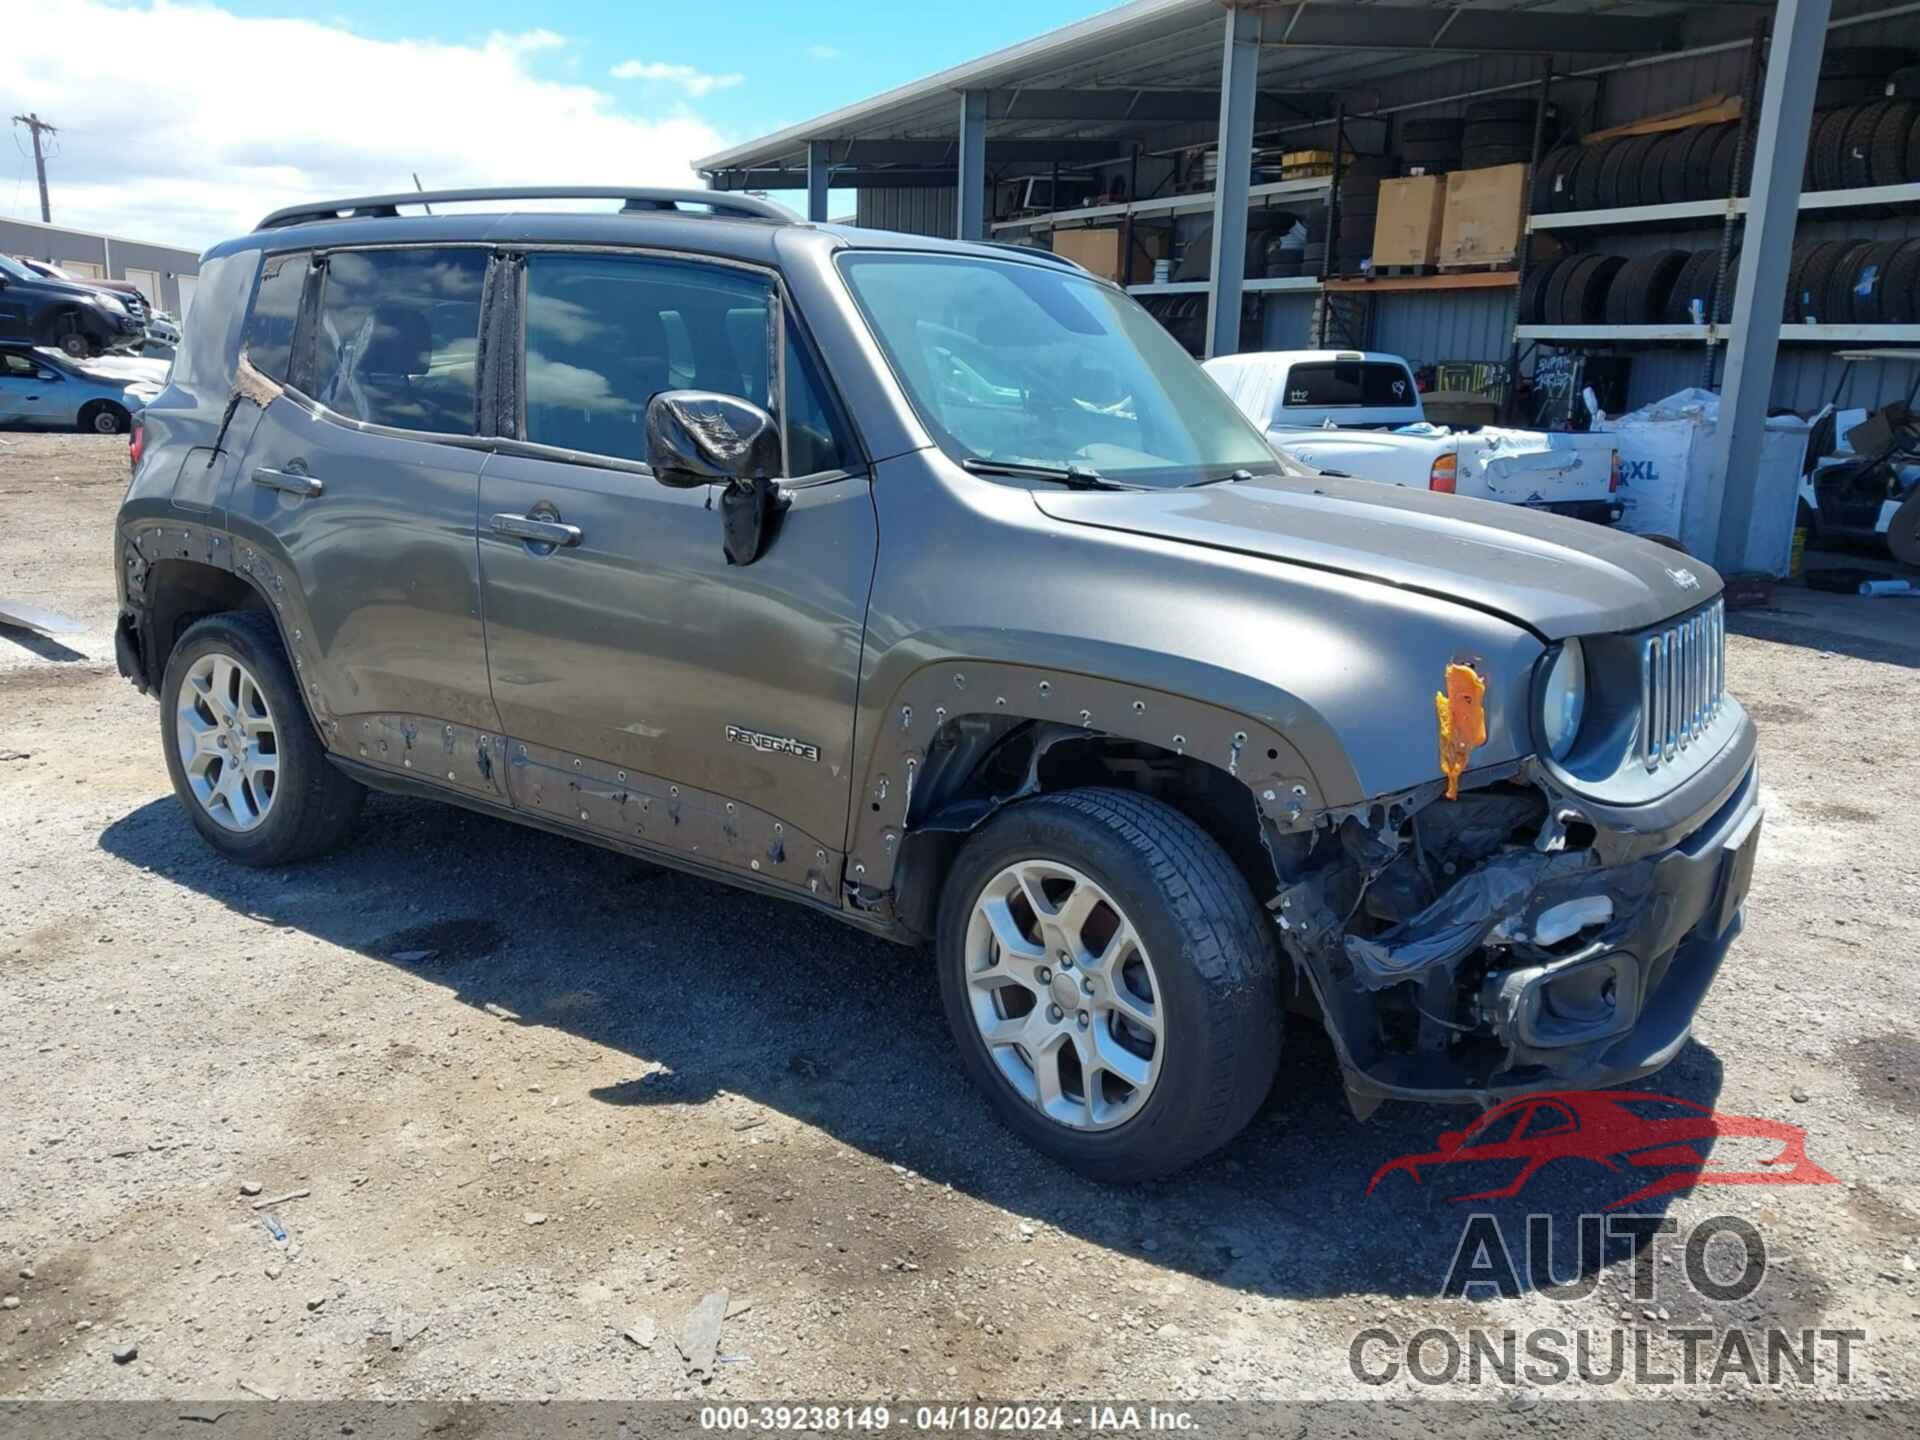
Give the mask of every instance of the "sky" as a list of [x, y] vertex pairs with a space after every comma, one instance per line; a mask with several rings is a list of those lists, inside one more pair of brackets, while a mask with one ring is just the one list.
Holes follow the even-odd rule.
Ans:
[[[48, 169], [54, 223], [197, 249], [251, 228], [269, 210], [300, 201], [411, 189], [416, 171], [426, 188], [537, 183], [692, 185], [695, 159], [1105, 9], [1109, 0], [918, 0], [914, 5], [795, 3], [772, 0], [573, 0], [565, 6], [490, 0], [326, 0], [306, 8], [275, 0], [14, 0], [0, 14], [0, 118], [31, 112], [59, 127]], [[26, 129], [12, 125], [13, 152], [0, 150], [0, 216], [38, 220], [38, 199]]]

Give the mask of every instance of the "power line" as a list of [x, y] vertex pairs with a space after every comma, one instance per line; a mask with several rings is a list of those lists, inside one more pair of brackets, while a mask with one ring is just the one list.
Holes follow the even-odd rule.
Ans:
[[46, 157], [43, 145], [43, 135], [50, 136], [58, 133], [56, 127], [40, 119], [35, 112], [24, 115], [16, 115], [12, 117], [14, 124], [26, 126], [31, 136], [35, 166], [38, 183], [42, 223], [51, 223], [50, 206], [46, 170]]

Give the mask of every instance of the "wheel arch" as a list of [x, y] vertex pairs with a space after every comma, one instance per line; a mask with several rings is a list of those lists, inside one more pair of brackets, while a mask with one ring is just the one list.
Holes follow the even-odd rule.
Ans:
[[273, 614], [273, 608], [251, 578], [193, 559], [169, 558], [146, 564], [140, 594], [128, 593], [137, 610], [141, 635], [141, 658], [156, 683], [183, 635], [194, 622], [209, 615], [244, 610]]
[[163, 532], [154, 531], [145, 536], [127, 538], [123, 560], [124, 600], [121, 624], [131, 635], [144, 675], [142, 688], [157, 691], [174, 648], [193, 623], [210, 615], [239, 611], [263, 614], [271, 620], [289, 657], [294, 653], [281, 616], [261, 581], [253, 573], [225, 568], [217, 562], [210, 538], [188, 534], [178, 553], [161, 550]]
[[85, 309], [78, 304], [68, 301], [50, 307], [41, 318], [38, 328], [40, 344], [57, 344], [58, 338], [70, 329], [84, 334], [88, 333]]
[[1264, 900], [1277, 888], [1275, 845], [1297, 828], [1304, 846], [1312, 815], [1337, 801], [1279, 728], [1261, 719], [1165, 691], [1061, 670], [1015, 664], [948, 660], [924, 666], [899, 687], [884, 711], [854, 803], [846, 883], [855, 906], [891, 909], [896, 922], [913, 935], [928, 936], [948, 869], [966, 836], [1006, 805], [1036, 794], [1095, 785], [1133, 790], [1161, 800], [1192, 819], [1221, 844], [1256, 896]]

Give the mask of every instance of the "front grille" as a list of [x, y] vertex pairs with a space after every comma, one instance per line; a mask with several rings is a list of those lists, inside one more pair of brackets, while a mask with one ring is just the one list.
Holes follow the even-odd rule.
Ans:
[[1671, 762], [1710, 726], [1720, 710], [1724, 693], [1724, 602], [1716, 600], [1713, 604], [1644, 639], [1641, 654], [1641, 754], [1649, 771]]

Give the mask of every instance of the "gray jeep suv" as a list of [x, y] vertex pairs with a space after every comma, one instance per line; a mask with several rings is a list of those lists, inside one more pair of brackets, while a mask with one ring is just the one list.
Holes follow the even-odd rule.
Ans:
[[[369, 788], [442, 799], [791, 900], [932, 954], [962, 1064], [1015, 1132], [1086, 1173], [1123, 1180], [1178, 1168], [1234, 1136], [1268, 1093], [1287, 1010], [1324, 1023], [1357, 1114], [1389, 1097], [1479, 1103], [1530, 1089], [1597, 1086], [1647, 1074], [1673, 1057], [1739, 926], [1758, 836], [1753, 725], [1723, 687], [1721, 583], [1711, 569], [1630, 536], [1540, 513], [1319, 474], [1280, 458], [1183, 351], [1122, 291], [1044, 253], [800, 223], [768, 203], [702, 192], [597, 191], [618, 213], [545, 213], [526, 203], [579, 190], [379, 196], [284, 211], [209, 253], [168, 389], [147, 408], [117, 533], [120, 669], [159, 699], [165, 760], [187, 816], [213, 846], [243, 864], [283, 865], [342, 843]], [[493, 201], [494, 212], [404, 214], [437, 200]]]

